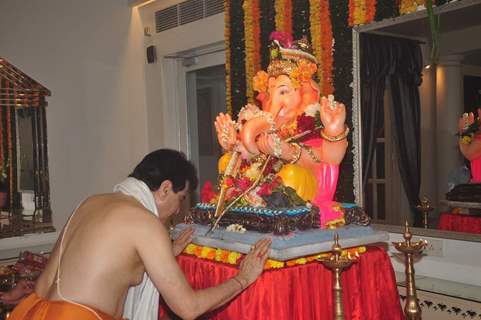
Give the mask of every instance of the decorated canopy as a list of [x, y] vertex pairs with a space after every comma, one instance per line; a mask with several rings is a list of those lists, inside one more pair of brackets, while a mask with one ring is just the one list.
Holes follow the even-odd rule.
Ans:
[[29, 110], [32, 119], [34, 167], [35, 208], [49, 208], [48, 185], [48, 174], [46, 140], [46, 125], [45, 108], [47, 104], [45, 97], [52, 95], [49, 90], [4, 59], [0, 57], [0, 181], [0, 191], [8, 193], [7, 202], [1, 206], [11, 212], [21, 209], [21, 200], [18, 190], [17, 147], [17, 109]]

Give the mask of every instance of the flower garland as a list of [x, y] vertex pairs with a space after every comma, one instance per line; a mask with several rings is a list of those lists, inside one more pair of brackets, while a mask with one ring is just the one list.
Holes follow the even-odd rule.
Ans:
[[321, 37], [322, 54], [322, 58], [323, 78], [318, 78], [322, 83], [322, 87], [321, 94], [325, 96], [329, 95], [334, 93], [334, 89], [332, 80], [333, 62], [333, 50], [334, 42], [332, 30], [332, 25], [330, 12], [329, 5], [329, 1], [321, 0], [320, 11]]
[[317, 74], [319, 81], [319, 88], [321, 94], [323, 91], [324, 78], [323, 61], [323, 47], [321, 43], [322, 33], [321, 23], [321, 19], [320, 0], [309, 0], [310, 8], [310, 23], [311, 37], [313, 52], [316, 57], [318, 61], [318, 67]]
[[246, 92], [248, 103], [254, 103], [254, 92], [251, 80], [254, 76], [255, 72], [260, 69], [260, 31], [259, 20], [260, 16], [258, 0], [245, 0], [242, 6], [244, 13], [244, 23], [245, 45], [245, 50]]
[[[412, 13], [417, 11], [419, 6], [420, 7], [424, 7], [425, 8], [427, 4], [425, 0], [400, 0], [399, 3], [399, 14], [402, 15]], [[443, 4], [442, 1], [432, 1], [432, 5], [437, 3], [438, 5]]]
[[[183, 253], [188, 255], [195, 256], [198, 258], [208, 260], [234, 265], [239, 265], [245, 255], [234, 251], [227, 250], [205, 246], [202, 246], [191, 243], [184, 249]], [[331, 252], [327, 252], [285, 261], [280, 261], [272, 259], [267, 259], [263, 270], [276, 269], [301, 265], [317, 261], [319, 259], [326, 259], [332, 256]], [[367, 250], [365, 246], [359, 246], [361, 247], [350, 248], [342, 251], [341, 256], [357, 256], [366, 252]]]
[[232, 107], [231, 84], [231, 63], [230, 40], [231, 42], [230, 35], [231, 26], [230, 21], [230, 0], [224, 0], [224, 21], [225, 25], [224, 27], [225, 49], [226, 47], [225, 54], [225, 66], [226, 76], [225, 80], [226, 90], [226, 97], [225, 95], [226, 103], [226, 112], [232, 116]]
[[370, 23], [374, 20], [376, 12], [376, 0], [366, 0], [366, 19], [365, 24]]
[[230, 35], [231, 39], [230, 43], [231, 65], [230, 63], [231, 73], [231, 90], [232, 114], [235, 115], [239, 112], [240, 108], [247, 103], [246, 92], [246, 78], [245, 61], [246, 57], [244, 37], [244, 12], [242, 6], [242, 1], [230, 1], [230, 22], [231, 30]]
[[402, 15], [415, 12], [417, 11], [418, 1], [416, 0], [401, 0], [399, 3], [399, 11], [401, 15]]
[[261, 18], [259, 0], [253, 0], [252, 7], [253, 29], [254, 50], [253, 55], [254, 73], [261, 69], [261, 38], [260, 40], [261, 34], [261, 27], [260, 22]]
[[292, 33], [292, 0], [275, 0], [275, 25], [277, 31], [282, 31], [286, 32], [290, 34]]
[[246, 87], [246, 91], [247, 99], [248, 103], [253, 103], [253, 98], [254, 94], [251, 81], [254, 75], [254, 69], [253, 56], [255, 48], [253, 35], [253, 31], [252, 0], [245, 0], [242, 6], [244, 13], [244, 21], [245, 49], [245, 65]]
[[349, 0], [349, 26], [353, 27], [353, 26], [357, 25], [366, 24], [372, 22], [374, 18], [376, 10], [376, 0]]

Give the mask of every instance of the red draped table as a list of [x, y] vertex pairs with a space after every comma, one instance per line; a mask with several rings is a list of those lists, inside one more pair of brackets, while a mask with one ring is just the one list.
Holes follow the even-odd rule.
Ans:
[[[333, 308], [332, 293], [332, 272], [319, 263], [315, 262], [306, 264], [265, 271], [257, 281], [232, 301], [223, 307], [201, 318], [231, 320], [238, 319], [274, 319], [278, 320], [311, 319], [332, 319]], [[362, 254], [358, 262], [344, 272], [342, 278], [345, 319], [386, 320], [403, 319], [402, 311], [396, 285], [395, 277], [389, 257], [383, 249], [376, 247], [369, 247], [366, 253]], [[200, 289], [219, 284], [235, 275], [239, 271], [233, 266], [182, 254], [178, 259], [179, 263], [191, 285], [196, 289]]]
[[445, 230], [461, 232], [476, 233], [481, 234], [481, 216], [477, 216], [462, 214], [445, 213], [441, 213], [439, 222], [438, 229]]

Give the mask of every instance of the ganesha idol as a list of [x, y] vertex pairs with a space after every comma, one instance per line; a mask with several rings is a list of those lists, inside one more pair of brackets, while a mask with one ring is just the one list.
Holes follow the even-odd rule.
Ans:
[[[349, 129], [345, 124], [346, 116], [345, 105], [335, 101], [333, 96], [320, 97], [319, 87], [314, 79], [317, 69], [317, 61], [310, 51], [310, 47], [306, 40], [293, 41], [288, 37], [279, 40], [274, 36], [270, 49], [271, 59], [267, 71], [258, 71], [253, 80], [253, 87], [257, 94], [256, 99], [259, 105], [249, 104], [243, 107], [239, 113], [237, 121], [233, 121], [230, 115], [221, 113], [217, 117], [215, 123], [218, 140], [225, 152], [219, 163], [219, 171], [225, 175], [220, 182], [226, 192], [222, 195], [228, 202], [238, 197], [244, 190], [243, 205], [258, 207], [280, 207], [301, 202], [319, 207], [320, 227], [334, 226], [343, 223], [343, 213], [339, 204], [333, 201], [339, 174], [339, 166], [346, 152]], [[292, 200], [273, 197], [277, 190], [283, 190], [284, 197]], [[247, 189], [254, 183], [258, 183], [255, 188]], [[295, 195], [291, 193], [285, 190], [295, 190]], [[203, 189], [205, 197], [208, 188]], [[218, 198], [204, 200], [218, 201]], [[234, 155], [238, 156], [235, 160], [231, 159]]]

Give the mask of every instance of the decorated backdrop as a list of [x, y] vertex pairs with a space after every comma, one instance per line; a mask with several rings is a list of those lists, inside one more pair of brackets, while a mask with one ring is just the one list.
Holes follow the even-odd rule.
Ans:
[[[319, 67], [317, 75], [322, 95], [334, 94], [337, 100], [345, 103], [347, 111], [347, 124], [352, 127], [353, 64], [352, 55], [352, 26], [365, 24], [414, 12], [426, 0], [242, 0], [225, 0], [226, 73], [227, 103], [227, 111], [234, 115], [247, 103], [255, 101], [255, 93], [252, 87], [252, 78], [258, 70], [267, 68], [269, 36], [273, 30], [291, 32], [296, 39], [306, 36], [311, 43], [315, 54], [319, 62]], [[349, 139], [350, 148], [341, 166], [336, 196], [338, 201], [354, 202], [353, 183], [353, 168], [352, 135]], [[437, 5], [443, 5], [448, 0], [437, 0]]]

